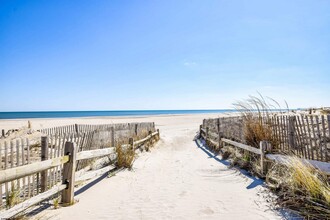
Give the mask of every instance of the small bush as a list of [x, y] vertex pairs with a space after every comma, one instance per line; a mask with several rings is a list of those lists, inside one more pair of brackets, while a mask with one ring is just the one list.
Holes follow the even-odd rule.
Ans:
[[135, 151], [130, 147], [126, 149], [120, 146], [118, 146], [116, 147], [117, 159], [117, 164], [118, 168], [126, 168], [131, 169], [133, 165], [133, 163], [135, 159]]

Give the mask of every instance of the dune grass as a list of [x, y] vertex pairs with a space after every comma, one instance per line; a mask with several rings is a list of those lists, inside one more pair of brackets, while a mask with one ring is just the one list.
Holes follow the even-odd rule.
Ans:
[[136, 156], [134, 149], [130, 147], [126, 148], [125, 148], [120, 145], [119, 144], [116, 148], [117, 158], [117, 167], [119, 168], [123, 168], [132, 169], [133, 164]]
[[14, 189], [10, 191], [6, 197], [6, 204], [7, 208], [10, 208], [14, 206], [20, 202], [20, 191], [16, 188], [18, 187], [14, 186]]
[[[276, 204], [281, 207], [287, 208], [308, 219], [330, 219], [330, 180], [328, 176], [315, 168], [311, 165], [295, 156], [290, 155], [285, 165], [279, 164], [274, 164], [272, 168], [267, 172], [266, 181], [273, 189], [277, 196]], [[259, 96], [249, 96], [247, 100], [239, 101], [234, 104], [235, 108], [241, 112], [244, 123], [244, 136], [247, 144], [258, 148], [260, 141], [266, 140], [270, 142], [274, 151], [278, 146], [278, 141], [273, 135], [271, 120], [274, 114], [278, 114], [278, 112], [282, 112], [280, 105], [273, 99], [269, 98], [265, 99], [260, 93]], [[243, 161], [249, 161], [245, 159], [238, 158]], [[285, 108], [289, 109], [287, 103]], [[253, 159], [250, 164], [253, 165]], [[235, 160], [237, 164], [238, 159]]]
[[[244, 137], [246, 141], [246, 144], [259, 148], [259, 142], [265, 140], [269, 141], [274, 149], [276, 149], [278, 145], [278, 140], [273, 135], [273, 130], [271, 122], [271, 119], [276, 112], [280, 111], [281, 107], [279, 103], [275, 100], [269, 97], [265, 98], [258, 92], [259, 96], [251, 96], [247, 99], [235, 102], [233, 106], [240, 112], [243, 119], [244, 127]], [[285, 102], [288, 110], [289, 109], [287, 103]]]
[[276, 182], [272, 185], [274, 190], [278, 196], [276, 202], [277, 205], [287, 208], [304, 217], [307, 219], [330, 219], [330, 190], [329, 177], [315, 168], [307, 162], [293, 156], [286, 161], [285, 165], [276, 164], [267, 174], [267, 182]]

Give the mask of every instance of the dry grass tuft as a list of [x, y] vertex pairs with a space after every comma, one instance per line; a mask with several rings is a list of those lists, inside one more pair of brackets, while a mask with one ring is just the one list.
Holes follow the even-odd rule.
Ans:
[[134, 160], [136, 155], [134, 149], [133, 149], [130, 147], [129, 147], [126, 149], [125, 149], [119, 145], [119, 146], [116, 147], [117, 159], [117, 164], [118, 168], [126, 168], [131, 169], [133, 165]]
[[277, 204], [281, 206], [295, 211], [296, 213], [309, 219], [330, 219], [330, 189], [329, 178], [324, 174], [306, 162], [296, 157], [289, 157], [285, 165], [276, 165], [267, 173], [267, 182], [272, 182], [278, 196], [277, 200]]
[[271, 119], [275, 111], [280, 111], [281, 108], [278, 102], [273, 99], [269, 98], [265, 99], [260, 93], [259, 97], [255, 96], [251, 96], [247, 99], [242, 101], [238, 101], [233, 104], [236, 109], [241, 112], [243, 118], [244, 126], [244, 136], [247, 144], [254, 147], [259, 148], [260, 141], [266, 140], [270, 142], [274, 150], [278, 145], [278, 140], [272, 135], [273, 131], [272, 128]]
[[59, 207], [60, 201], [60, 197], [57, 197], [53, 199], [53, 205], [54, 209], [58, 209]]
[[7, 208], [10, 208], [14, 206], [20, 202], [20, 191], [16, 189], [15, 189], [11, 191], [10, 191], [6, 197], [6, 204]]

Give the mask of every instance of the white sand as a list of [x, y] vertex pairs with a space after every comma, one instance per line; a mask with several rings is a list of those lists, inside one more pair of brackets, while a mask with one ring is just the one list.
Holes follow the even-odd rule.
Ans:
[[[76, 197], [80, 202], [70, 207], [63, 207], [57, 210], [48, 210], [42, 213], [42, 216], [51, 216], [55, 219], [281, 219], [278, 215], [268, 208], [269, 204], [265, 201], [266, 193], [260, 182], [252, 177], [247, 177], [235, 169], [230, 169], [223, 163], [212, 157], [196, 145], [193, 139], [203, 118], [216, 117], [216, 114], [199, 114], [197, 115], [171, 116], [157, 116], [138, 118], [113, 118], [107, 119], [103, 118], [85, 119], [57, 119], [53, 120], [37, 119], [32, 120], [32, 124], [53, 125], [76, 123], [99, 123], [145, 121], [154, 121], [161, 132], [161, 140], [151, 151], [140, 154], [135, 163], [133, 171], [124, 171], [111, 178], [106, 178]], [[20, 120], [8, 120], [10, 125], [24, 123]], [[4, 122], [0, 120], [0, 129]]]

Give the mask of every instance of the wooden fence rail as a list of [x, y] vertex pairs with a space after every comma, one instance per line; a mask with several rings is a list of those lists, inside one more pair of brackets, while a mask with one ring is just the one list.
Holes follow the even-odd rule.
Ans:
[[[10, 218], [38, 203], [61, 192], [62, 194], [62, 203], [70, 205], [74, 204], [74, 187], [76, 182], [79, 181], [79, 182], [99, 176], [115, 168], [115, 167], [111, 165], [97, 170], [91, 171], [77, 177], [76, 168], [79, 161], [107, 156], [115, 153], [115, 147], [82, 151], [78, 152], [79, 146], [74, 142], [66, 141], [64, 149], [64, 156], [57, 157], [33, 163], [4, 170], [0, 170], [0, 185], [11, 181], [20, 179], [37, 173], [43, 172], [47, 175], [47, 171], [53, 168], [63, 165], [62, 172], [62, 180], [60, 184], [58, 182], [49, 189], [45, 189], [45, 191], [35, 196], [4, 211], [0, 212], [0, 218]], [[155, 133], [150, 133], [147, 137], [140, 140], [134, 141], [130, 144], [132, 148], [146, 142], [152, 140], [156, 135], [159, 139], [159, 129]], [[50, 181], [46, 178], [41, 181]], [[47, 183], [40, 183], [43, 184], [47, 187]], [[121, 147], [128, 146], [125, 145]]]
[[[326, 162], [330, 162], [330, 115], [281, 115], [274, 115], [266, 118], [262, 118], [261, 122], [264, 127], [271, 132], [273, 148], [278, 150], [279, 152], [287, 154], [293, 154], [300, 157], [311, 160], [316, 160]], [[246, 121], [241, 117], [222, 117], [224, 118], [204, 119], [200, 129], [204, 133], [209, 137], [212, 137], [211, 142], [218, 145], [221, 143], [221, 138], [223, 138], [245, 144], [247, 144], [246, 135]], [[259, 143], [255, 143], [253, 147], [258, 147]]]
[[[267, 167], [265, 163], [266, 159], [266, 158], [275, 162], [284, 164], [288, 161], [288, 156], [285, 155], [275, 154], [268, 153], [271, 152], [272, 147], [269, 142], [265, 141], [261, 141], [259, 146], [261, 147], [257, 148], [244, 144], [231, 140], [225, 138], [221, 138], [221, 142], [226, 143], [233, 146], [247, 151], [255, 154], [259, 156], [260, 158], [260, 169], [261, 173], [260, 174], [264, 176], [267, 172]], [[330, 163], [312, 160], [305, 159], [301, 159], [303, 163], [307, 163], [324, 172], [330, 175]], [[210, 143], [216, 147], [216, 148], [220, 148], [221, 146], [217, 144], [214, 140], [210, 139], [214, 136], [215, 132], [211, 136], [207, 134], [208, 129], [202, 129], [201, 127], [200, 132], [200, 138], [204, 139], [206, 143]]]

